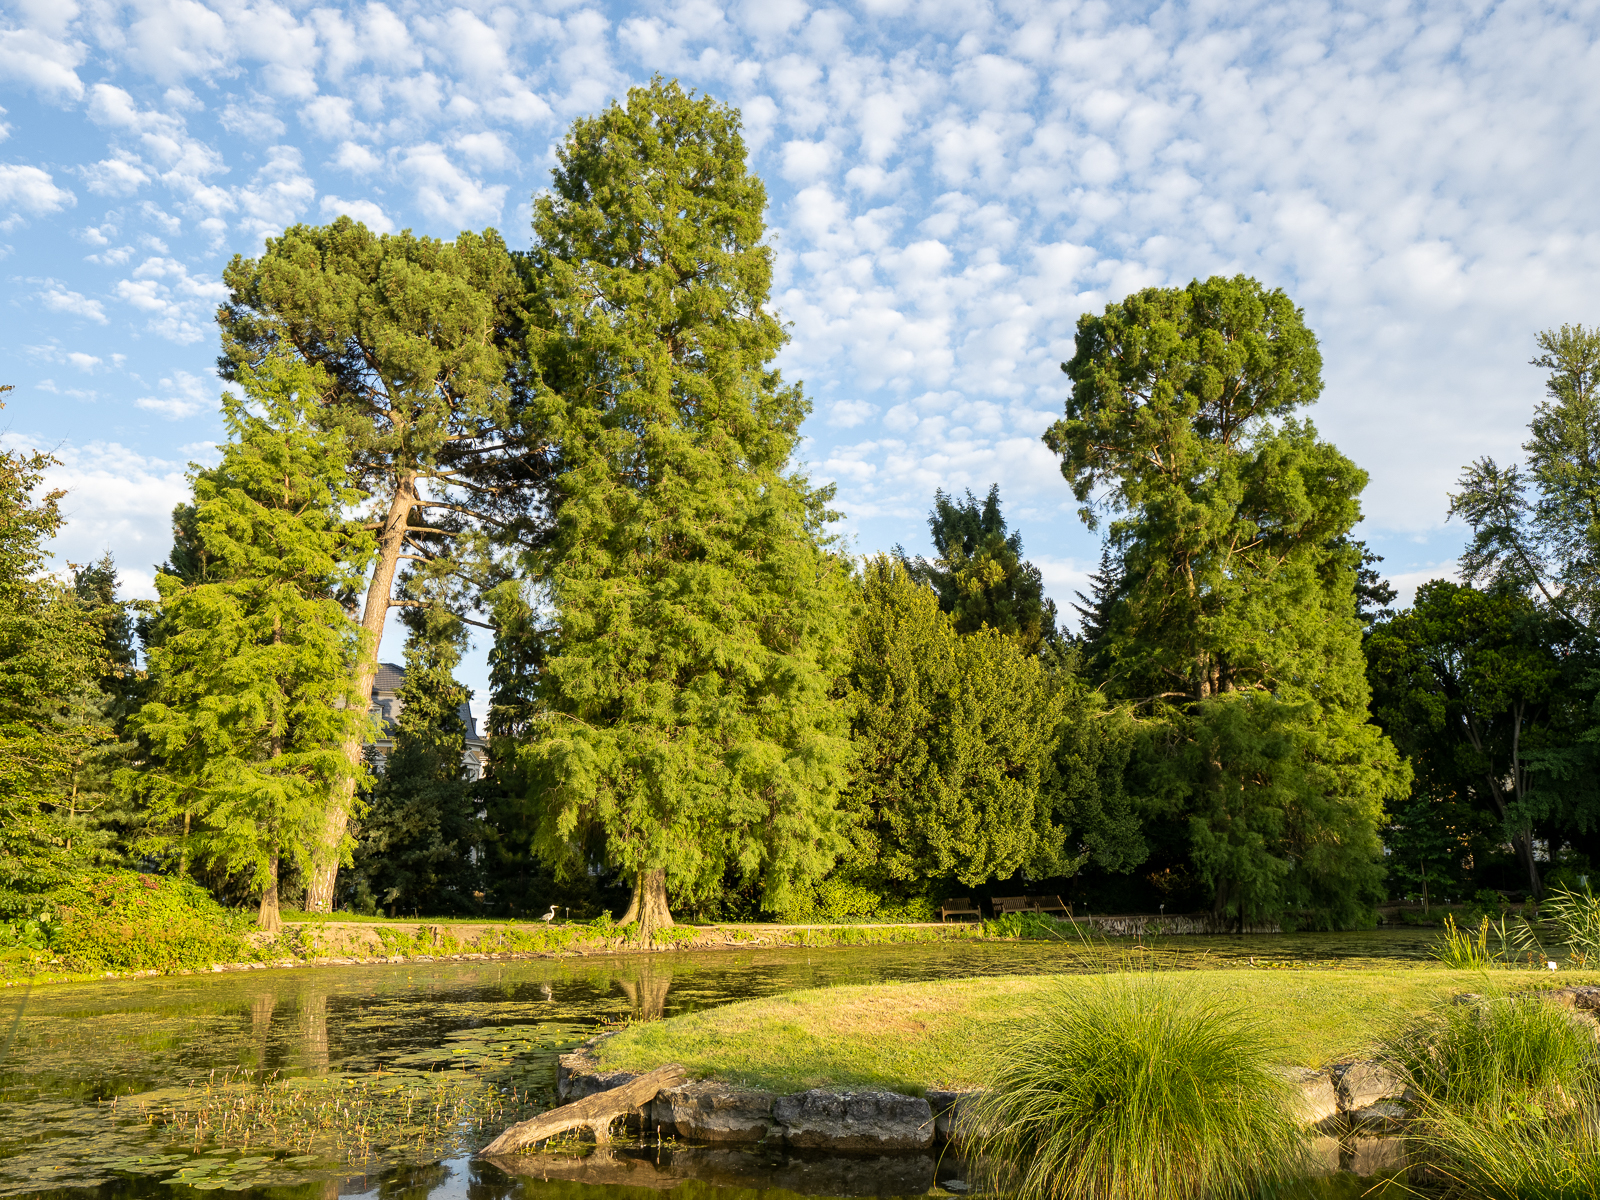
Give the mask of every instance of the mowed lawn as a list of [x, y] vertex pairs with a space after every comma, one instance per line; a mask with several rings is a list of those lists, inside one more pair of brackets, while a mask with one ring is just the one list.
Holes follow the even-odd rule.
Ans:
[[[859, 1086], [916, 1092], [924, 1088], [977, 1086], [983, 1081], [983, 1059], [993, 1048], [1025, 1031], [1030, 1015], [1050, 1004], [1068, 1004], [1084, 989], [1104, 986], [1107, 975], [992, 977], [918, 983], [836, 987], [801, 991], [630, 1027], [600, 1044], [597, 1053], [607, 1069], [643, 1070], [675, 1061], [693, 1074], [766, 1090], [792, 1091], [821, 1086]], [[1372, 1053], [1385, 1037], [1431, 1007], [1464, 992], [1492, 995], [1600, 981], [1600, 975], [1562, 972], [1559, 977], [1525, 970], [1472, 971], [1414, 968], [1297, 970], [1222, 969], [1180, 972], [1185, 986], [1201, 989], [1221, 1007], [1240, 1011], [1260, 1021], [1275, 1043], [1281, 1063], [1316, 1067]], [[1134, 974], [1131, 983], [1139, 987], [1149, 974]]]

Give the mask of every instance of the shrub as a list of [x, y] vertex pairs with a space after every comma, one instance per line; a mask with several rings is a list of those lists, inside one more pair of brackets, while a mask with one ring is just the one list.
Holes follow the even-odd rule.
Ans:
[[244, 934], [252, 924], [248, 914], [224, 909], [204, 890], [190, 881], [126, 871], [82, 875], [50, 894], [56, 920], [51, 925], [50, 950], [70, 968], [84, 970], [171, 970], [206, 967], [216, 962], [241, 960], [251, 954]]
[[1536, 997], [1520, 997], [1469, 1004], [1453, 1004], [1436, 1009], [1392, 1042], [1387, 1053], [1420, 1099], [1425, 1113], [1445, 1110], [1483, 1114], [1503, 1113], [1510, 1106], [1529, 1111], [1565, 1111], [1594, 1084], [1600, 1063], [1592, 1033], [1560, 1007]]
[[1271, 1068], [1271, 1044], [1261, 1024], [1243, 1011], [1221, 1006], [1194, 985], [1169, 976], [1129, 974], [1105, 978], [1088, 989], [1058, 990], [1032, 1025], [1019, 1025], [990, 1064], [987, 1093], [975, 1111], [978, 1147], [1015, 1172], [1004, 1189], [1026, 1200], [1072, 1197], [1087, 1200], [1184, 1200], [1201, 1197], [1243, 1197], [1300, 1172], [1306, 1142], [1292, 1115], [1288, 1083]]

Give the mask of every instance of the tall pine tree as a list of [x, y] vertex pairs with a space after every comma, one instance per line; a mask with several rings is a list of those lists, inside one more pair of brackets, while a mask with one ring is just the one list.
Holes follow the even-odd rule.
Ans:
[[557, 534], [543, 573], [557, 625], [540, 684], [546, 716], [526, 752], [541, 779], [544, 843], [572, 870], [597, 832], [609, 860], [635, 883], [631, 909], [643, 932], [670, 920], [667, 889], [688, 900], [717, 888], [729, 870], [761, 885], [769, 908], [784, 908], [796, 886], [827, 871], [841, 847], [835, 808], [849, 755], [848, 731], [828, 689], [842, 669], [849, 568], [818, 544], [825, 497], [788, 472], [808, 402], [770, 366], [787, 335], [768, 310], [773, 256], [764, 241], [765, 188], [748, 170], [736, 111], [657, 79], [595, 117], [577, 121], [560, 149], [551, 191], [535, 200], [533, 257], [552, 334], [540, 351], [552, 387], [550, 425], [562, 452]]
[[147, 652], [153, 697], [129, 723], [156, 755], [146, 770], [123, 772], [124, 785], [144, 796], [156, 820], [183, 816], [184, 850], [249, 877], [261, 893], [260, 926], [275, 931], [279, 922], [278, 883], [285, 856], [309, 872], [331, 805], [338, 803], [353, 773], [343, 745], [369, 734], [366, 697], [350, 685], [363, 634], [336, 597], [357, 583], [371, 551], [371, 536], [347, 522], [345, 509], [360, 499], [346, 484], [348, 449], [342, 434], [318, 429], [309, 418], [319, 382], [305, 365], [274, 356], [237, 373], [247, 399], [223, 396], [224, 415], [231, 436], [217, 468], [194, 472], [194, 536], [210, 563], [203, 582], [189, 583], [167, 573], [157, 575], [161, 637]]

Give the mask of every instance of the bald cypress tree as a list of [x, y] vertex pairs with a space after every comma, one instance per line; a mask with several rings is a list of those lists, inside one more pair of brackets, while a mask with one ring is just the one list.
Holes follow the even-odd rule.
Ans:
[[307, 872], [313, 867], [331, 806], [340, 802], [354, 774], [344, 744], [366, 741], [370, 728], [365, 697], [351, 687], [353, 666], [361, 659], [363, 632], [339, 603], [371, 556], [372, 537], [347, 521], [343, 510], [357, 498], [345, 481], [348, 449], [341, 434], [318, 429], [309, 418], [319, 382], [306, 365], [274, 357], [238, 373], [247, 401], [224, 396], [224, 414], [231, 435], [216, 469], [195, 471], [193, 537], [203, 546], [209, 566], [203, 581], [190, 583], [167, 573], [157, 575], [159, 639], [147, 653], [152, 698], [128, 723], [155, 754], [145, 769], [123, 771], [123, 787], [145, 799], [156, 822], [182, 820], [182, 850], [249, 877], [261, 894], [260, 925], [268, 931], [278, 928], [278, 882], [285, 857]]
[[562, 449], [557, 532], [541, 570], [555, 618], [540, 684], [544, 716], [524, 754], [539, 785], [542, 843], [569, 870], [585, 866], [585, 847], [596, 845], [635, 885], [630, 911], [644, 932], [671, 919], [667, 899], [706, 896], [730, 870], [759, 885], [769, 908], [785, 908], [795, 886], [826, 872], [843, 846], [835, 810], [849, 752], [847, 729], [829, 688], [843, 666], [848, 566], [818, 543], [826, 498], [792, 473], [790, 461], [809, 404], [771, 365], [787, 334], [768, 308], [773, 260], [764, 238], [764, 185], [748, 171], [737, 111], [658, 79], [592, 118], [577, 121], [560, 149], [551, 191], [535, 201], [533, 256], [550, 335], [540, 348], [549, 387], [549, 427]]

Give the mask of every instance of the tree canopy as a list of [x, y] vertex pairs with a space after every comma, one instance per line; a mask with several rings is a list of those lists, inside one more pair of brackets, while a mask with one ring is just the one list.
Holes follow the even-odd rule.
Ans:
[[[286, 355], [308, 366], [318, 425], [339, 431], [349, 449], [347, 483], [366, 497], [376, 546], [361, 617], [371, 651], [353, 669], [352, 687], [369, 694], [387, 613], [394, 604], [462, 603], [464, 581], [493, 582], [486, 549], [490, 542], [535, 542], [547, 527], [543, 486], [549, 467], [546, 441], [528, 403], [523, 277], [497, 232], [462, 233], [452, 244], [410, 234], [377, 235], [346, 216], [325, 227], [293, 226], [268, 242], [257, 260], [237, 256], [223, 274], [231, 297], [217, 312], [224, 350], [218, 369], [230, 380], [271, 355]], [[348, 814], [348, 802], [333, 805], [317, 854], [308, 906], [328, 908]], [[410, 562], [413, 586], [395, 594], [401, 562]], [[344, 748], [353, 770], [360, 764], [361, 745], [353, 741]]]
[[688, 899], [712, 887], [729, 871], [760, 882], [770, 906], [782, 907], [789, 889], [827, 871], [840, 844], [835, 809], [849, 755], [846, 729], [828, 693], [842, 653], [848, 567], [818, 543], [825, 496], [787, 472], [807, 402], [770, 364], [786, 337], [767, 307], [773, 265], [764, 239], [765, 190], [748, 167], [736, 111], [658, 79], [592, 118], [578, 120], [560, 149], [551, 191], [535, 201], [533, 256], [552, 330], [540, 351], [550, 366], [549, 429], [562, 446], [558, 522], [550, 553], [539, 561], [557, 627], [539, 690], [548, 716], [527, 749], [545, 786], [545, 844], [578, 867], [591, 830], [602, 832], [605, 858], [636, 881], [633, 908], [642, 930], [669, 919], [665, 887]]

